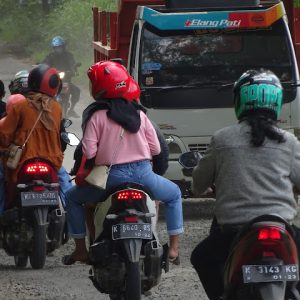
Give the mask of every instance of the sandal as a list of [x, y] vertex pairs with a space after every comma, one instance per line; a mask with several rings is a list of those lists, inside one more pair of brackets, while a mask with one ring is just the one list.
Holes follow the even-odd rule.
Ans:
[[178, 254], [176, 257], [170, 257], [169, 255], [169, 262], [173, 264], [178, 266], [179, 264], [180, 266], [180, 258]]

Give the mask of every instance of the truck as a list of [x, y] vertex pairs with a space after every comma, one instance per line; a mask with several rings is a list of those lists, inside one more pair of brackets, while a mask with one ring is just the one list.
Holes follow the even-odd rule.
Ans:
[[280, 78], [284, 91], [282, 113], [279, 122], [281, 127], [292, 132], [300, 139], [300, 83], [299, 78], [300, 46], [300, 0], [178, 0], [119, 0], [116, 12], [103, 11], [97, 7], [93, 8], [94, 35], [93, 44], [95, 62], [110, 59], [122, 59], [131, 75], [141, 87], [140, 103], [146, 107], [149, 118], [159, 125], [169, 146], [169, 167], [165, 176], [179, 185], [182, 191], [183, 197], [192, 197], [190, 174], [184, 174], [178, 160], [180, 154], [189, 151], [199, 151], [203, 153], [209, 145], [211, 136], [216, 130], [235, 123], [232, 88], [234, 83], [244, 71], [251, 69], [270, 69]]

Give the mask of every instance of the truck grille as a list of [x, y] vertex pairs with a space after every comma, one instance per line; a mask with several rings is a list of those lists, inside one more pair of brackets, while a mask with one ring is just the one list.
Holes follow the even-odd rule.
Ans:
[[208, 147], [209, 144], [189, 144], [188, 146], [190, 151], [199, 151], [202, 155], [205, 152]]

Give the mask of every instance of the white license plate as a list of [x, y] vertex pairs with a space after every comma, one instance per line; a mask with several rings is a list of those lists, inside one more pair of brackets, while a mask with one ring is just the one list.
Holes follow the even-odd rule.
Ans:
[[122, 224], [117, 224], [112, 226], [112, 240], [125, 239], [135, 238], [140, 239], [152, 239], [152, 235], [151, 224], [147, 223], [126, 223]]
[[56, 191], [47, 191], [43, 192], [21, 192], [21, 201], [22, 207], [37, 206], [55, 206], [59, 204], [58, 197], [58, 192]]
[[295, 264], [290, 265], [246, 265], [242, 266], [243, 276], [244, 283], [259, 282], [285, 281], [299, 281], [299, 267]]

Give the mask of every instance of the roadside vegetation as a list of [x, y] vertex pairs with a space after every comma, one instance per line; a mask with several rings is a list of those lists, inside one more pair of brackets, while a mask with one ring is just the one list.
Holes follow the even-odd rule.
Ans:
[[93, 51], [91, 45], [93, 31], [92, 24], [92, 7], [96, 6], [105, 9], [116, 10], [116, 0], [52, 0], [52, 5], [49, 11], [45, 12], [40, 0], [16, 0], [12, 2], [11, 0], [0, 0], [0, 7], [1, 14], [0, 23], [0, 36], [1, 44], [6, 44], [12, 52], [30, 58], [32, 62], [37, 63], [41, 61], [51, 49], [50, 45], [52, 37], [59, 35], [63, 37], [67, 43], [67, 47], [74, 55], [77, 62], [81, 62], [82, 65], [79, 70], [79, 78], [85, 78], [85, 72], [93, 60]]

